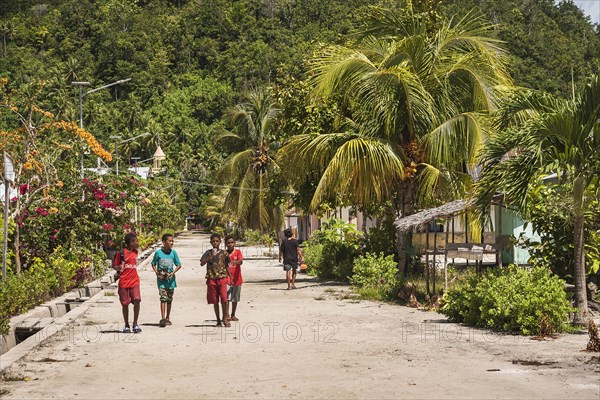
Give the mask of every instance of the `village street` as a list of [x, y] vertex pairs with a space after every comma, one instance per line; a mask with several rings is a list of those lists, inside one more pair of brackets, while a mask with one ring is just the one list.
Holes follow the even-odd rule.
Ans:
[[[297, 290], [285, 291], [284, 273], [276, 260], [247, 258], [243, 265], [244, 282], [237, 314], [240, 321], [227, 328], [216, 328], [212, 306], [206, 305], [205, 268], [200, 266], [199, 259], [208, 242], [208, 235], [188, 234], [176, 238], [174, 247], [179, 253], [184, 268], [178, 274], [172, 316], [173, 325], [161, 329], [158, 294], [154, 275], [148, 265], [139, 271], [142, 281], [141, 334], [123, 334], [121, 312], [115, 288], [106, 289], [103, 296], [91, 304], [85, 313], [43, 342], [5, 372], [5, 380], [1, 382], [3, 398], [10, 399], [126, 399], [327, 398], [407, 398], [598, 399], [600, 395], [600, 360], [597, 354], [584, 352], [588, 338], [586, 334], [561, 335], [557, 340], [536, 341], [528, 337], [495, 334], [450, 323], [440, 314], [400, 306], [353, 299], [347, 286], [324, 282], [300, 274]], [[244, 249], [246, 256], [253, 256], [252, 249]]]

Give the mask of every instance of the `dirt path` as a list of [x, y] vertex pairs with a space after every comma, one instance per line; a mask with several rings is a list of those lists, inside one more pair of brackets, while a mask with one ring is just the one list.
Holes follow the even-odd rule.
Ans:
[[118, 297], [105, 295], [81, 317], [47, 340], [10, 369], [9, 380], [2, 381], [3, 398], [159, 399], [238, 398], [491, 398], [598, 399], [600, 395], [600, 356], [581, 351], [587, 342], [587, 335], [566, 335], [551, 341], [534, 341], [529, 338], [493, 334], [448, 323], [442, 315], [399, 306], [351, 300], [347, 286], [322, 283], [302, 275], [297, 290], [286, 291], [282, 271], [275, 261], [245, 261], [243, 268], [245, 281], [238, 313], [241, 320], [230, 328], [215, 328], [212, 307], [205, 302], [204, 268], [199, 267], [200, 245], [208, 242], [206, 236], [188, 235], [176, 239], [175, 248], [179, 251], [184, 267], [179, 273], [172, 318], [173, 326], [158, 328], [159, 310], [158, 296], [151, 270], [142, 271], [142, 333], [137, 335], [117, 333], [122, 327]]

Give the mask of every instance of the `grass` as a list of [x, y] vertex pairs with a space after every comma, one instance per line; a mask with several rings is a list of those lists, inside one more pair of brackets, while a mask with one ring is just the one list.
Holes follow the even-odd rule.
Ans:
[[[412, 290], [419, 304], [427, 305], [429, 302], [427, 296], [427, 281], [425, 273], [414, 273], [405, 278], [402, 277], [397, 288], [395, 288], [391, 294], [380, 288], [369, 287], [361, 288], [352, 287], [354, 299], [358, 298], [362, 300], [385, 301], [397, 302], [403, 304], [407, 304], [407, 301], [398, 298], [398, 293], [401, 288], [412, 285]], [[435, 286], [436, 290], [433, 293], [433, 276], [430, 276], [430, 291], [432, 295], [437, 294], [438, 298], [441, 298], [444, 292], [444, 270], [436, 272]], [[448, 269], [448, 288], [451, 289], [456, 283], [459, 277], [465, 274], [465, 271], [450, 267]], [[347, 298], [351, 298], [349, 295]]]

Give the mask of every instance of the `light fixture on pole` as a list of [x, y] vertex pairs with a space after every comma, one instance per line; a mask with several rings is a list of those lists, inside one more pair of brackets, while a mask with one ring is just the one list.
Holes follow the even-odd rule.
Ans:
[[2, 267], [2, 281], [6, 281], [6, 275], [8, 247], [8, 223], [10, 199], [10, 184], [15, 182], [15, 173], [14, 164], [12, 158], [4, 150], [3, 157], [3, 162], [4, 166], [3, 170], [4, 194], [4, 210], [3, 243], [3, 247], [2, 254], [3, 252]]
[[[83, 86], [89, 86], [91, 82], [83, 81], [77, 81], [71, 82], [71, 85], [79, 86], [79, 125], [83, 130], [83, 98], [88, 95], [97, 91], [107, 88], [130, 81], [132, 78], [127, 78], [96, 88], [83, 92]], [[81, 170], [82, 180], [84, 177], [84, 170], [83, 155], [82, 153], [81, 164]], [[98, 171], [100, 168], [100, 158], [98, 158]]]

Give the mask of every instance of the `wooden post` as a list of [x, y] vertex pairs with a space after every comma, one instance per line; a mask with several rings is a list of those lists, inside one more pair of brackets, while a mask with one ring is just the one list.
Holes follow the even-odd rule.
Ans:
[[[468, 214], [469, 213], [465, 212], [465, 244], [469, 243], [468, 234], [468, 225], [469, 221], [468, 218]], [[468, 268], [470, 263], [468, 257], [466, 260], [466, 266], [468, 270]]]
[[503, 233], [502, 226], [502, 216], [503, 212], [502, 201], [501, 199], [498, 205], [498, 209], [499, 215], [498, 215], [497, 238], [496, 242], [497, 250], [496, 254], [497, 262], [497, 266], [502, 269], [503, 265], [503, 240], [502, 231]]
[[436, 257], [437, 249], [437, 231], [438, 233], [437, 224], [437, 220], [434, 219], [434, 240], [433, 261], [433, 268], [432, 272], [433, 280], [433, 292], [435, 296], [436, 290], [436, 268], [437, 268], [436, 264], [437, 256]]
[[448, 263], [447, 256], [447, 246], [449, 238], [449, 228], [450, 222], [447, 218], [446, 223], [445, 247], [444, 264], [444, 292], [447, 292], [448, 288], [448, 274], [447, 267]]
[[[452, 219], [452, 243], [455, 244], [455, 216], [453, 216]], [[452, 261], [452, 263], [455, 264], [455, 259], [453, 256]]]
[[[481, 243], [484, 250], [482, 251], [485, 251], [485, 232], [483, 227], [482, 226], [481, 233]], [[482, 252], [482, 258], [479, 262], [479, 268], [480, 272], [483, 272], [483, 260], [484, 256]]]
[[427, 294], [430, 294], [430, 290], [429, 271], [429, 255], [428, 251], [429, 245], [429, 231], [430, 231], [429, 227], [429, 223], [427, 223], [426, 226], [426, 247], [425, 251], [426, 255], [426, 267], [425, 265], [426, 271], [426, 290]]

